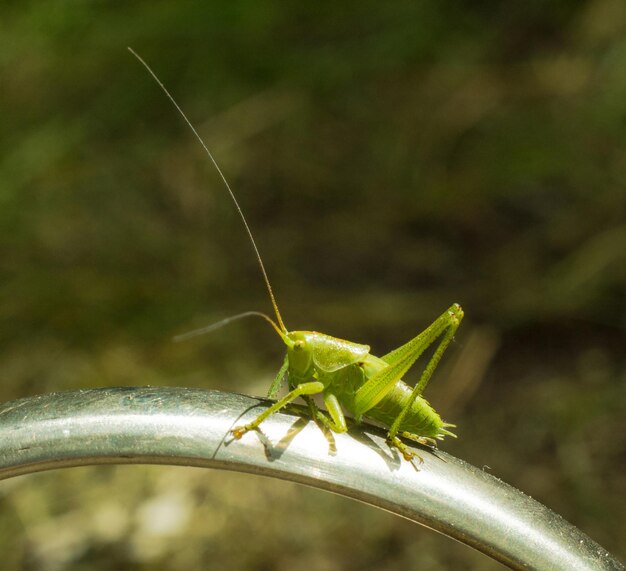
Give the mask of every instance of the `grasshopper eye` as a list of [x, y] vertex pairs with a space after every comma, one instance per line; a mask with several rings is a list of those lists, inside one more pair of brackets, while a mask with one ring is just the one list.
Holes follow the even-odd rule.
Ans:
[[305, 345], [305, 342], [301, 340], [297, 340], [294, 345], [294, 349], [299, 351], [304, 349]]

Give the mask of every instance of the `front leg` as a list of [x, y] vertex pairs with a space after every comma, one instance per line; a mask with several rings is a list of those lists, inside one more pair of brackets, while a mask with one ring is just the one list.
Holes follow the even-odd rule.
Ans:
[[286, 354], [282, 365], [280, 369], [272, 383], [268, 391], [267, 398], [274, 400], [280, 388], [282, 382], [289, 367], [288, 354]]
[[236, 439], [240, 439], [245, 433], [256, 428], [267, 418], [300, 396], [307, 395], [311, 395], [321, 393], [324, 389], [323, 383], [316, 381], [300, 383], [284, 397], [275, 403], [261, 414], [253, 421], [245, 425], [236, 427], [231, 431]]

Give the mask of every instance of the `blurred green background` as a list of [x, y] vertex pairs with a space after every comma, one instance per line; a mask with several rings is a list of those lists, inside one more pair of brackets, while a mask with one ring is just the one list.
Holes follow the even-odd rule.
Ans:
[[[462, 303], [467, 317], [426, 394], [444, 418], [458, 424], [459, 441], [446, 441], [445, 450], [491, 472], [548, 505], [619, 557], [625, 556], [626, 344], [626, 5], [619, 0], [513, 3], [432, 1], [304, 3], [255, 1], [219, 2], [4, 2], [0, 22], [0, 397], [2, 401], [46, 392], [103, 386], [175, 385], [264, 394], [282, 359], [281, 343], [263, 322], [239, 322], [206, 337], [175, 345], [172, 336], [246, 309], [270, 310], [250, 244], [214, 169], [162, 93], [125, 49], [130, 44], [153, 66], [206, 139], [235, 190], [258, 241], [289, 329], [314, 329], [369, 345], [379, 356], [417, 334], [453, 302]], [[293, 569], [500, 569], [499, 564], [428, 530], [354, 502], [282, 482], [197, 469], [123, 466], [73, 469], [13, 479], [0, 483], [0, 550], [7, 569]]]

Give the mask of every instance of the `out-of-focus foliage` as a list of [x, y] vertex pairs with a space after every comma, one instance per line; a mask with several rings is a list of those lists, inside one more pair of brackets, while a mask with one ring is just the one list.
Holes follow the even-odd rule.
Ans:
[[[217, 176], [165, 97], [125, 49], [130, 44], [149, 61], [202, 132], [235, 189], [258, 240], [288, 327], [315, 329], [371, 345], [379, 355], [409, 339], [453, 302], [461, 302], [468, 316], [427, 394], [445, 418], [458, 424], [459, 441], [446, 443], [447, 450], [495, 473], [555, 509], [617, 555], [623, 555], [626, 427], [626, 302], [626, 7], [620, 0], [589, 0], [583, 3], [350, 2], [319, 5], [257, 1], [219, 2], [22, 2], [3, 7], [0, 24], [0, 399], [5, 400], [44, 392], [100, 386], [177, 384], [262, 394], [281, 361], [281, 344], [264, 324], [242, 322], [191, 343], [172, 344], [171, 336], [240, 311], [269, 307], [247, 237]], [[426, 569], [499, 568], [482, 556], [409, 523], [347, 501], [283, 483], [189, 469], [122, 467], [65, 471], [6, 481], [0, 487], [0, 545], [5, 569], [158, 569], [207, 568]]]

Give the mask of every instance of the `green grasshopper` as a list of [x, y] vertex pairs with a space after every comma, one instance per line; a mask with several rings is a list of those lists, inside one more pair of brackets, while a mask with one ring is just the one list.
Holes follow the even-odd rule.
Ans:
[[[400, 438], [403, 437], [421, 444], [432, 445], [446, 436], [457, 437], [447, 429], [456, 425], [443, 422], [440, 416], [421, 395], [460, 324], [463, 317], [463, 309], [455, 303], [422, 332], [408, 342], [380, 358], [371, 354], [369, 346], [335, 338], [328, 335], [312, 331], [289, 331], [284, 324], [263, 262], [247, 221], [229, 184], [209, 149], [181, 108], [145, 61], [130, 48], [128, 49], [148, 71], [173, 104], [199, 141], [219, 174], [237, 209], [253, 247], [277, 321], [265, 314], [253, 311], [238, 315], [206, 328], [181, 336], [189, 337], [214, 329], [234, 319], [251, 315], [260, 316], [271, 325], [287, 347], [287, 352], [282, 365], [268, 392], [268, 398], [275, 399], [286, 374], [290, 391], [250, 422], [230, 430], [236, 439], [242, 438], [245, 433], [257, 429], [263, 421], [299, 397], [303, 398], [308, 405], [313, 419], [336, 433], [347, 432], [345, 409], [359, 422], [364, 418], [372, 419], [388, 427], [387, 443], [400, 451], [407, 461], [415, 455]], [[416, 385], [412, 388], [401, 380], [422, 353], [438, 340], [438, 344]], [[328, 414], [319, 410], [312, 399], [312, 395], [322, 395]]]

